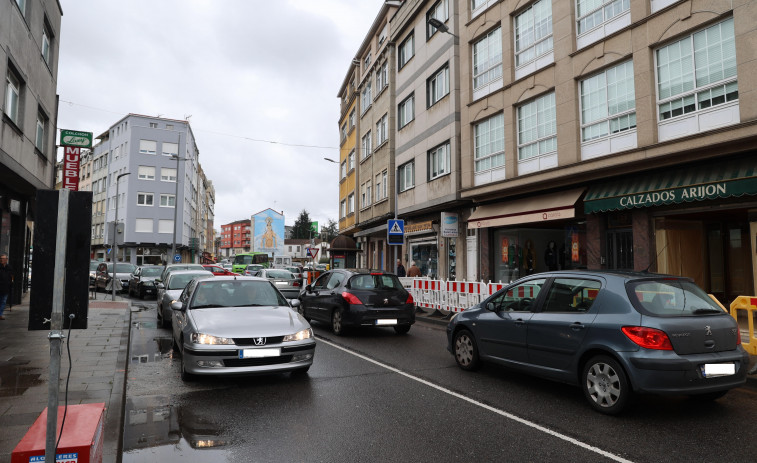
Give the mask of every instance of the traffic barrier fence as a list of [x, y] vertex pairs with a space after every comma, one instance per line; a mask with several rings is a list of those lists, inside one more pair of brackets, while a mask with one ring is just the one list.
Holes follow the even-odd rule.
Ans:
[[730, 304], [730, 314], [736, 320], [739, 325], [740, 330], [744, 327], [748, 327], [748, 339], [745, 343], [742, 335], [742, 345], [747, 352], [752, 355], [757, 355], [757, 337], [755, 337], [755, 316], [757, 316], [757, 297], [749, 296], [739, 296]]
[[440, 280], [425, 278], [418, 278], [404, 277], [399, 279], [412, 296], [417, 307], [427, 312], [439, 311], [446, 315], [453, 312], [461, 312], [479, 303], [506, 285], [500, 282], [477, 282], [453, 280]]

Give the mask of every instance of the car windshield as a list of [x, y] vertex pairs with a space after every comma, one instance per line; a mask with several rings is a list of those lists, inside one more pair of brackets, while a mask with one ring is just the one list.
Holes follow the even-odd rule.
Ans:
[[[136, 270], [136, 266], [132, 264], [124, 263], [120, 263], [116, 264], [116, 273], [132, 273]], [[109, 266], [109, 271], [112, 267]]]
[[663, 279], [659, 280], [631, 282], [628, 286], [629, 296], [634, 306], [651, 315], [666, 317], [688, 316], [722, 314], [727, 314], [715, 301], [693, 282], [687, 280], [671, 279]]
[[162, 271], [163, 271], [163, 267], [143, 267], [142, 270], [141, 275], [144, 277], [157, 276], [161, 275]]
[[266, 272], [266, 277], [270, 278], [283, 279], [294, 279], [294, 277], [292, 273], [286, 270], [270, 270]]
[[268, 281], [236, 280], [215, 280], [199, 282], [195, 288], [192, 301], [189, 309], [194, 309], [214, 307], [248, 307], [271, 306], [288, 306], [287, 302], [275, 288]]
[[185, 288], [191, 279], [200, 276], [210, 276], [211, 274], [207, 273], [198, 273], [178, 274], [174, 274], [170, 276], [167, 289], [172, 290], [176, 290]]
[[368, 289], [403, 289], [403, 286], [395, 275], [389, 274], [362, 274], [351, 277], [349, 284], [350, 288], [355, 289], [367, 290]]

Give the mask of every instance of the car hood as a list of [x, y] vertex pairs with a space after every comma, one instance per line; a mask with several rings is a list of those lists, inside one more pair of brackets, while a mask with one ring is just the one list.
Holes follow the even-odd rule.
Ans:
[[177, 300], [181, 294], [183, 290], [183, 288], [181, 289], [169, 290], [165, 290], [164, 295], [164, 297], [170, 298], [170, 300]]
[[301, 330], [309, 328], [309, 325], [302, 316], [289, 308], [290, 307], [231, 307], [196, 309], [188, 310], [196, 331], [216, 336], [227, 337], [277, 336], [296, 333]]

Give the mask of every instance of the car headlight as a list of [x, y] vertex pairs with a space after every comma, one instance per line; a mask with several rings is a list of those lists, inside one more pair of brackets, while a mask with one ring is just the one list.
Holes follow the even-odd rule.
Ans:
[[191, 333], [191, 342], [195, 344], [214, 345], [225, 345], [234, 344], [233, 340], [229, 338], [218, 337], [201, 333]]
[[313, 332], [311, 328], [300, 331], [294, 334], [284, 336], [283, 342], [296, 341], [301, 341], [307, 339], [313, 338]]

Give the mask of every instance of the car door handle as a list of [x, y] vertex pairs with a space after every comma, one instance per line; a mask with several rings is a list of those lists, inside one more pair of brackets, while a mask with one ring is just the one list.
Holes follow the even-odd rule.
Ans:
[[514, 321], [515, 325], [525, 325], [525, 321], [521, 318], [519, 318]]
[[584, 329], [585, 327], [586, 326], [579, 322], [574, 322], [574, 323], [570, 325], [571, 329], [575, 331], [578, 331]]

